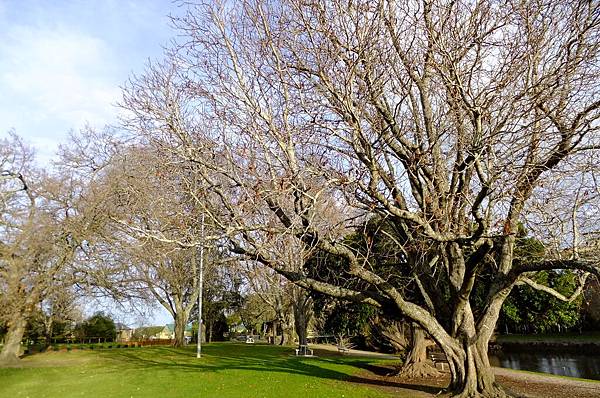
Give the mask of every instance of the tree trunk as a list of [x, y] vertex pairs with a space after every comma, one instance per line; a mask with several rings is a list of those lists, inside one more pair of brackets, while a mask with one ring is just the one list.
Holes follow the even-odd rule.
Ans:
[[21, 343], [25, 331], [26, 323], [25, 318], [19, 316], [11, 321], [9, 324], [9, 328], [5, 338], [3, 349], [0, 353], [0, 366], [18, 366], [20, 362], [19, 354]]
[[471, 398], [488, 397], [507, 397], [506, 392], [495, 382], [495, 378], [487, 356], [487, 347], [480, 344], [463, 345], [464, 351], [457, 353], [449, 352], [445, 352], [448, 360], [451, 371], [451, 380], [448, 389], [450, 393], [457, 397]]
[[174, 328], [174, 339], [172, 345], [174, 347], [183, 347], [185, 343], [185, 332], [186, 320], [184, 316], [180, 313], [176, 314], [174, 321], [175, 321]]
[[410, 349], [398, 376], [410, 378], [435, 377], [439, 377], [443, 375], [443, 373], [437, 370], [427, 358], [427, 348], [428, 346], [425, 331], [417, 325], [413, 324], [411, 326], [411, 342], [409, 347]]
[[294, 324], [296, 333], [298, 337], [298, 342], [299, 346], [307, 345], [307, 337], [308, 321], [305, 315], [302, 311], [297, 311], [294, 317]]
[[44, 331], [45, 345], [47, 346], [51, 343], [53, 335], [53, 316], [51, 315], [44, 318], [44, 325], [45, 329]]
[[310, 320], [312, 316], [312, 300], [307, 291], [296, 286], [295, 285], [293, 293], [293, 315], [294, 319], [293, 322], [295, 331], [298, 337], [298, 342], [299, 346], [307, 346], [307, 333]]

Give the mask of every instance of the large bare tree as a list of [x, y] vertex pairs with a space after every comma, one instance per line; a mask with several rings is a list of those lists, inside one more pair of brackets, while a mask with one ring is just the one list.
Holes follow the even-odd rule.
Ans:
[[0, 364], [17, 364], [21, 344], [28, 318], [42, 302], [69, 284], [70, 278], [67, 269], [73, 262], [79, 248], [85, 240], [91, 225], [88, 221], [88, 211], [81, 206], [80, 187], [79, 182], [71, 176], [58, 173], [51, 175], [34, 167], [32, 150], [26, 146], [20, 138], [12, 134], [8, 138], [0, 140], [0, 293], [1, 317], [6, 321], [8, 329], [0, 357]]
[[[225, 209], [210, 215], [226, 234], [237, 252], [260, 261], [299, 285], [338, 297], [389, 307], [421, 326], [445, 352], [451, 366], [450, 392], [465, 397], [504, 395], [492, 373], [486, 352], [503, 302], [515, 284], [532, 280], [527, 275], [538, 270], [567, 268], [579, 270], [583, 281], [588, 272], [600, 276], [597, 262], [575, 254], [567, 259], [557, 256], [533, 263], [514, 256], [518, 223], [535, 216], [540, 201], [551, 203], [580, 195], [591, 182], [589, 167], [597, 170], [598, 164], [590, 161], [600, 146], [598, 74], [600, 14], [598, 2], [444, 1], [290, 1], [192, 4], [187, 14], [174, 22], [185, 35], [164, 63], [156, 64], [128, 87], [122, 105], [130, 111], [126, 126], [151, 144], [195, 165], [195, 171]], [[419, 279], [421, 298], [413, 302], [378, 272], [368, 258], [338, 239], [339, 226], [321, 215], [324, 196], [335, 210], [378, 213], [405, 232], [406, 239], [397, 243], [411, 253], [426, 253], [412, 274]], [[291, 271], [268, 251], [267, 241], [274, 235], [292, 235], [307, 245], [347, 259], [345, 272], [365, 282], [368, 287], [359, 291], [328, 283], [303, 271]], [[491, 279], [481, 308], [473, 308], [470, 298], [484, 271]], [[574, 185], [561, 183], [561, 176], [575, 173]], [[546, 195], [544, 181], [556, 181], [552, 195]], [[563, 247], [575, 244], [574, 239], [558, 243]]]

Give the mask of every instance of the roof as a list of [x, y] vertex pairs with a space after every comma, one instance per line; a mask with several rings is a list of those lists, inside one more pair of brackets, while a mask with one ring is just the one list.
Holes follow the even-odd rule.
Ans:
[[123, 330], [131, 330], [131, 328], [124, 324], [119, 322], [118, 322], [114, 324], [116, 325], [115, 326], [118, 331]]
[[134, 337], [148, 337], [156, 335], [161, 333], [164, 328], [164, 326], [148, 326], [146, 327], [142, 327], [135, 329], [134, 333], [133, 334]]
[[[165, 326], [171, 334], [172, 333], [174, 332], [175, 325], [172, 322], [171, 324], [166, 324]], [[191, 323], [190, 323], [186, 325], [185, 330], [190, 332], [193, 330], [192, 325]]]

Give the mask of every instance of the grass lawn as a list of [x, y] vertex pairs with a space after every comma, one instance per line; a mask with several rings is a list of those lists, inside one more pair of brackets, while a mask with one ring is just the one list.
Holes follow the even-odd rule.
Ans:
[[0, 368], [0, 397], [120, 397], [233, 397], [237, 398], [254, 397], [358, 397], [391, 397], [389, 393], [368, 385], [368, 380], [357, 377], [352, 378], [359, 383], [344, 381], [360, 372], [364, 366], [378, 361], [370, 358], [331, 356], [321, 356], [314, 358], [300, 358], [293, 356], [293, 349], [289, 347], [227, 343], [213, 343], [204, 347], [203, 359], [195, 359], [195, 347], [176, 349], [165, 347], [124, 348], [99, 351], [93, 350], [36, 354], [23, 358], [23, 368]]

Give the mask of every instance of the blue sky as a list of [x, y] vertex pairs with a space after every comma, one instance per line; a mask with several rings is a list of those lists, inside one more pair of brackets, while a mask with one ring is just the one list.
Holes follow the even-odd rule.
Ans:
[[[180, 10], [170, 0], [145, 0], [141, 1], [107, 0], [0, 0], [0, 136], [5, 136], [11, 128], [36, 148], [39, 161], [44, 164], [52, 158], [59, 144], [65, 142], [70, 130], [77, 130], [87, 124], [100, 128], [106, 124], [115, 122], [118, 110], [114, 105], [120, 98], [120, 86], [134, 73], [141, 73], [148, 60], [160, 58], [164, 47], [175, 34], [169, 24], [168, 15]], [[158, 325], [172, 321], [164, 310], [157, 310], [152, 321]], [[137, 323], [132, 317], [128, 321]]]
[[167, 16], [178, 11], [178, 7], [169, 0], [0, 0], [0, 135], [4, 136], [11, 128], [36, 148], [40, 161], [46, 163], [53, 155], [59, 143], [65, 142], [70, 130], [76, 130], [87, 124], [97, 127], [114, 122], [118, 110], [114, 105], [120, 98], [120, 87], [132, 73], [140, 73], [149, 59], [161, 58], [162, 48], [174, 35]]

